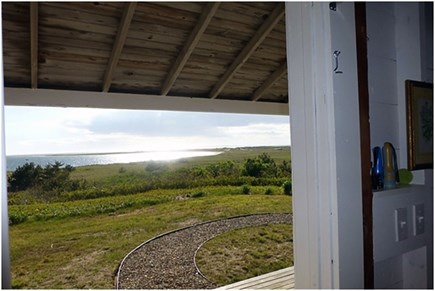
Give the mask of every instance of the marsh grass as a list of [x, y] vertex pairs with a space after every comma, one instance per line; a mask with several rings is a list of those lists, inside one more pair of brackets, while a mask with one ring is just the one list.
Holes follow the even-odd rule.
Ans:
[[288, 224], [274, 224], [266, 226], [249, 227], [233, 231], [220, 235], [204, 244], [197, 254], [196, 259], [198, 267], [205, 276], [212, 281], [220, 285], [226, 285], [277, 270], [292, 266], [293, 264], [293, 254], [292, 225]]

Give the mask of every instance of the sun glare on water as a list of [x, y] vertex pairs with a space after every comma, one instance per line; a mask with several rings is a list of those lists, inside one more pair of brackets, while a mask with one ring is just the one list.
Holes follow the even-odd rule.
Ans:
[[115, 155], [111, 158], [113, 163], [127, 163], [139, 161], [151, 161], [149, 160], [164, 161], [175, 160], [184, 158], [206, 156], [211, 156], [220, 154], [222, 152], [214, 151], [154, 151], [152, 152], [130, 153]]

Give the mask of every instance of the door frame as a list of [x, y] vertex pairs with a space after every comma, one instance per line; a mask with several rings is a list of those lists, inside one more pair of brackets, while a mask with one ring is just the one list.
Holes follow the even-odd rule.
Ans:
[[[340, 3], [333, 7], [327, 2], [287, 2], [286, 8], [287, 58], [291, 131], [293, 206], [295, 277], [296, 288], [316, 289], [321, 288], [364, 288], [362, 200], [360, 135], [356, 46], [354, 3]], [[341, 75], [334, 72], [335, 60], [332, 53], [337, 50], [341, 52], [339, 60]]]

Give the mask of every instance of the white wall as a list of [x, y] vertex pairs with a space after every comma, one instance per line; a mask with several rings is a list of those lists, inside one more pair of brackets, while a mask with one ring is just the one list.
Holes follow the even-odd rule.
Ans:
[[[412, 186], [414, 187], [379, 192], [375, 193], [373, 210], [374, 220], [374, 250], [375, 272], [375, 288], [402, 288], [406, 289], [417, 288], [429, 288], [430, 283], [433, 279], [430, 275], [430, 258], [431, 260], [430, 250], [432, 247], [433, 227], [431, 222], [433, 221], [433, 200], [432, 195], [428, 195], [428, 190], [426, 186]], [[395, 218], [394, 211], [399, 208], [405, 208], [407, 213], [407, 232], [408, 238], [398, 242], [396, 241]], [[415, 235], [413, 230], [414, 226], [413, 205], [424, 204], [425, 226], [425, 232], [419, 235]]]
[[394, 145], [399, 156], [402, 150], [399, 145], [398, 108], [396, 66], [395, 35], [395, 28], [393, 4], [387, 3], [367, 3], [367, 23], [368, 41], [367, 45], [368, 57], [369, 91], [370, 105], [371, 141], [372, 147], [376, 146], [382, 146], [384, 142], [389, 141]]
[[[400, 168], [407, 168], [406, 109], [405, 88], [404, 81], [408, 79], [433, 82], [433, 27], [433, 14], [423, 8], [428, 4], [414, 3], [367, 3], [368, 58], [371, 140], [371, 146], [382, 146], [384, 142], [389, 141], [396, 147]], [[373, 209], [374, 229], [375, 288], [432, 288], [433, 282], [433, 187], [432, 170], [414, 171], [413, 184], [419, 184], [423, 186], [414, 186], [404, 189], [374, 193]], [[408, 215], [408, 239], [396, 243], [394, 212], [398, 208], [406, 208]], [[412, 206], [423, 202], [425, 209], [425, 234], [417, 236], [412, 235]]]
[[433, 32], [433, 3], [428, 2], [420, 6], [420, 25], [422, 29], [420, 34], [421, 36], [421, 42], [422, 46], [421, 50], [422, 70], [422, 80], [426, 82], [433, 82]]

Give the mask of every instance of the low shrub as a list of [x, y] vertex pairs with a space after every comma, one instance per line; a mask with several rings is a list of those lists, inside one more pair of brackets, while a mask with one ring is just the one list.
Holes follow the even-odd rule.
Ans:
[[285, 181], [287, 182], [284, 182], [282, 186], [283, 190], [283, 193], [286, 195], [290, 195], [291, 197], [292, 193], [292, 185], [290, 181]]
[[250, 194], [251, 193], [251, 189], [249, 185], [243, 185], [242, 188], [242, 193], [246, 195]]
[[204, 195], [206, 194], [202, 191], [194, 193], [190, 196], [193, 198], [198, 198], [206, 196]]
[[9, 214], [9, 225], [12, 225], [21, 223], [25, 222], [28, 218], [28, 214], [21, 211], [17, 211]]
[[273, 195], [273, 190], [271, 188], [267, 188], [265, 192], [265, 195]]

